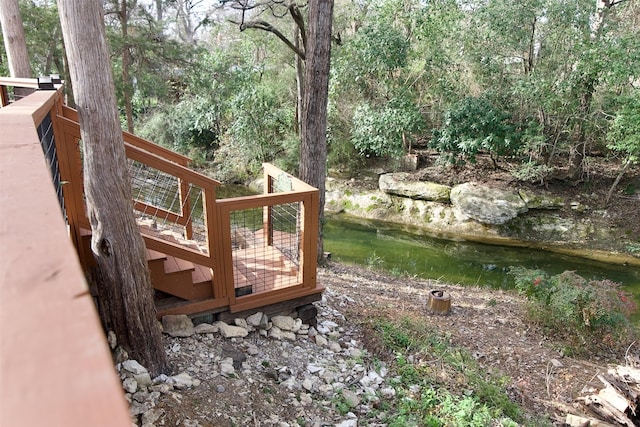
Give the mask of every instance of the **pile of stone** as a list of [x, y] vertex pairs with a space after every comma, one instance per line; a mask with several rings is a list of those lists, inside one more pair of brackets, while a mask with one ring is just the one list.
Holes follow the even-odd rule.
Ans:
[[[326, 305], [326, 299], [316, 321], [281, 315], [270, 317], [261, 312], [229, 322], [195, 323], [188, 316], [165, 316], [162, 321], [168, 359], [177, 374], [172, 376], [162, 375], [152, 379], [144, 367], [130, 359], [117, 365], [130, 406], [131, 414], [136, 425], [147, 427], [165, 424], [162, 402], [167, 399], [175, 403], [188, 399], [188, 395], [202, 390], [202, 395], [211, 402], [210, 414], [230, 420], [239, 425], [256, 422], [255, 411], [252, 419], [242, 415], [256, 410], [253, 406], [261, 396], [251, 397], [255, 390], [271, 388], [281, 401], [273, 404], [290, 408], [287, 414], [273, 410], [264, 425], [291, 427], [299, 425], [296, 420], [305, 419], [305, 425], [331, 425], [343, 427], [357, 426], [359, 417], [365, 416], [384, 399], [394, 399], [396, 390], [386, 383], [387, 369], [383, 363], [377, 363], [375, 369], [370, 366], [357, 331], [350, 326], [341, 326], [345, 316]], [[213, 425], [205, 414], [201, 419], [180, 419], [181, 425], [194, 426]], [[376, 421], [369, 418], [369, 425], [376, 425]]]

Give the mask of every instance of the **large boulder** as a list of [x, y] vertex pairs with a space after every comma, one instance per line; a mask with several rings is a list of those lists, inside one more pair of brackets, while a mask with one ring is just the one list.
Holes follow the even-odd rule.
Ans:
[[382, 174], [379, 178], [379, 189], [388, 194], [420, 200], [443, 202], [449, 202], [451, 187], [444, 185], [430, 182], [414, 181], [409, 180], [410, 174], [401, 172], [395, 173]]
[[522, 213], [527, 212], [528, 208], [525, 202], [517, 192], [498, 189], [471, 183], [466, 183], [453, 187], [450, 196], [453, 206], [469, 217], [486, 224], [498, 225], [506, 223]]

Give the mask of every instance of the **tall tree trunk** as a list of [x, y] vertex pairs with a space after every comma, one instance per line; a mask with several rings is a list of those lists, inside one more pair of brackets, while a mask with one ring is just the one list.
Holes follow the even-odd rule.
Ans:
[[105, 326], [115, 332], [119, 342], [131, 357], [146, 365], [153, 376], [166, 370], [167, 364], [153, 299], [153, 291], [145, 258], [145, 247], [133, 213], [131, 188], [128, 178], [124, 145], [116, 105], [115, 92], [104, 26], [101, 0], [58, 0], [58, 6], [75, 94], [84, 149], [84, 170], [87, 211], [92, 230], [92, 250], [96, 259], [101, 280], [98, 294]]
[[[299, 55], [294, 53], [296, 80], [296, 115], [295, 119], [296, 129], [296, 133], [301, 134], [302, 107], [304, 98], [304, 60]], [[305, 47], [300, 46], [301, 36], [301, 30], [300, 25], [294, 24], [294, 43], [297, 48], [303, 50]]]
[[[18, 0], [0, 0], [0, 24], [2, 28], [4, 43], [11, 77], [22, 78], [32, 78], [32, 72], [30, 66], [23, 24], [20, 13], [19, 4]], [[23, 97], [34, 91], [32, 89], [24, 88], [16, 88], [14, 94], [18, 97]]]
[[320, 193], [319, 213], [318, 262], [323, 263], [323, 231], [327, 149], [327, 115], [329, 72], [331, 47], [331, 35], [334, 0], [310, 0], [308, 12], [308, 31], [305, 71], [305, 89], [303, 103], [300, 166], [300, 178], [309, 184], [318, 188]]
[[120, 17], [123, 41], [122, 56], [122, 68], [123, 90], [123, 95], [125, 106], [125, 113], [128, 132], [133, 133], [134, 131], [132, 105], [132, 86], [129, 75], [129, 66], [131, 61], [131, 57], [129, 48], [128, 31], [128, 17], [127, 0], [122, 0], [121, 5]]

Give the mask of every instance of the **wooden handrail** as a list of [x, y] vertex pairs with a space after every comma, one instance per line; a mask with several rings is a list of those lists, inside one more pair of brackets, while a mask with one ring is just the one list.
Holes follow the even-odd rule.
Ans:
[[0, 77], [0, 86], [9, 86], [27, 88], [37, 89], [39, 88], [38, 84], [38, 80], [34, 78], [22, 78], [4, 77]]
[[[179, 164], [183, 166], [188, 166], [191, 161], [189, 157], [180, 154], [158, 145], [125, 131], [123, 131], [123, 140], [131, 145], [153, 153], [163, 158]], [[67, 106], [63, 106], [62, 111], [62, 116], [74, 122], [79, 123], [77, 110], [71, 108]]]
[[[269, 163], [263, 163], [263, 168], [265, 176], [269, 176], [273, 178], [278, 178], [283, 175], [287, 177], [292, 183], [293, 188], [291, 189], [294, 191], [317, 191], [316, 188], [293, 176], [285, 172], [280, 169]], [[267, 191], [268, 187], [265, 182], [265, 191]]]
[[290, 203], [299, 202], [303, 201], [308, 198], [318, 190], [314, 190], [312, 191], [295, 191], [283, 193], [275, 193], [263, 194], [222, 199], [217, 200], [217, 204], [221, 210], [225, 211], [246, 209]]
[[168, 174], [184, 180], [202, 188], [209, 187], [219, 187], [221, 183], [207, 176], [174, 162], [168, 160], [158, 154], [153, 153], [128, 143], [125, 143], [125, 150], [127, 157], [131, 159], [152, 167]]
[[[0, 425], [5, 426], [98, 427], [131, 426], [128, 408], [84, 275], [70, 241], [51, 182], [51, 175], [44, 160], [36, 127], [60, 97], [59, 91], [38, 91], [0, 110], [0, 194], [4, 202], [0, 203], [0, 220], [2, 231], [0, 242], [0, 342]], [[43, 319], [52, 327], [43, 327]]]

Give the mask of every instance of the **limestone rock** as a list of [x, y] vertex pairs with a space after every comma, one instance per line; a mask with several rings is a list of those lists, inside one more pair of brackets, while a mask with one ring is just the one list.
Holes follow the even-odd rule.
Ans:
[[497, 225], [504, 224], [509, 221], [528, 210], [527, 205], [517, 193], [484, 186], [472, 183], [466, 183], [454, 187], [451, 191], [451, 201], [454, 206], [467, 216], [476, 220], [482, 223]]
[[[295, 329], [295, 321], [292, 317], [288, 316], [274, 316], [271, 320], [274, 326], [279, 328], [283, 331], [290, 331], [297, 332], [293, 330]], [[298, 328], [299, 330], [299, 325]]]
[[149, 373], [145, 372], [145, 373], [138, 374], [134, 374], [133, 377], [134, 379], [141, 388], [146, 387], [152, 384], [152, 381]]
[[525, 190], [520, 189], [519, 192], [520, 197], [523, 199], [529, 209], [542, 209], [553, 210], [560, 209], [564, 206], [565, 202], [561, 197], [549, 196], [539, 193], [535, 193]]
[[164, 315], [162, 319], [163, 332], [173, 337], [190, 337], [195, 333], [193, 323], [189, 317], [185, 315]]
[[206, 323], [201, 323], [197, 325], [196, 325], [194, 329], [194, 332], [198, 334], [217, 333], [219, 332], [219, 327], [216, 325], [214, 325]]
[[410, 177], [408, 173], [401, 173], [390, 173], [381, 175], [379, 179], [379, 188], [386, 193], [403, 197], [408, 197], [413, 199], [442, 202], [449, 202], [451, 189], [449, 186], [430, 182], [414, 181], [409, 181]]
[[229, 338], [246, 337], [249, 332], [247, 329], [237, 326], [229, 325], [224, 322], [220, 321], [214, 325], [218, 326], [220, 334], [225, 338]]
[[247, 324], [257, 329], [263, 329], [263, 330], [268, 328], [268, 318], [263, 312], [258, 312], [246, 318]]
[[138, 384], [135, 379], [128, 377], [123, 380], [123, 386], [124, 390], [128, 393], [133, 393], [137, 392]]
[[193, 383], [193, 380], [189, 374], [185, 373], [182, 373], [168, 378], [167, 382], [172, 385], [177, 389], [184, 389], [192, 387]]
[[138, 362], [136, 360], [130, 359], [131, 360], [127, 360], [122, 363], [122, 369], [134, 375], [148, 373], [147, 369]]
[[342, 395], [345, 400], [345, 402], [350, 406], [348, 407], [353, 408], [359, 405], [361, 401], [359, 397], [358, 397], [356, 393], [348, 389], [343, 389], [342, 391]]

